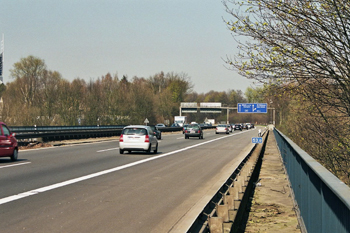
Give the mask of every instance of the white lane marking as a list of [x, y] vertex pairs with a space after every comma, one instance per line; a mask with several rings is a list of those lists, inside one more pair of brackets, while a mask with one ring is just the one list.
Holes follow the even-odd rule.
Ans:
[[23, 165], [31, 163], [32, 162], [25, 162], [23, 163], [19, 163], [10, 165], [0, 166], [0, 170], [2, 168], [5, 168], [10, 167]]
[[197, 144], [181, 149], [170, 152], [160, 155], [141, 160], [128, 164], [120, 166], [110, 169], [102, 171], [88, 175], [76, 178], [58, 183], [40, 188], [10, 196], [3, 198], [0, 199], [0, 205], [7, 203], [27, 197], [44, 192], [76, 183], [96, 177], [100, 176], [121, 170], [138, 165], [144, 163], [171, 155], [177, 153], [197, 147], [206, 144], [219, 140], [236, 135], [238, 134], [232, 134], [226, 136], [214, 139]]
[[97, 153], [108, 151], [120, 149], [119, 148], [118, 146], [117, 148], [113, 148], [101, 150], [97, 151]]

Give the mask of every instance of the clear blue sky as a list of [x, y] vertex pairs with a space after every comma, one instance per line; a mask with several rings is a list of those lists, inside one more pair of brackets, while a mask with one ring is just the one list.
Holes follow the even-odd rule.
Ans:
[[0, 0], [0, 34], [4, 34], [5, 39], [4, 58], [4, 83], [10, 82], [9, 71], [21, 58], [31, 55], [44, 59], [48, 69], [60, 72], [63, 78], [71, 81], [75, 78], [81, 78], [86, 80], [95, 79], [109, 73], [116, 74], [120, 77], [127, 75], [130, 79], [134, 76], [147, 78], [161, 71], [165, 72], [187, 73], [194, 85], [194, 91], [201, 93], [211, 91], [226, 91], [230, 89], [245, 91], [253, 83], [233, 71], [227, 69], [222, 59], [237, 52], [237, 46], [225, 24], [222, 18], [229, 19], [221, 0], [46, 0]]

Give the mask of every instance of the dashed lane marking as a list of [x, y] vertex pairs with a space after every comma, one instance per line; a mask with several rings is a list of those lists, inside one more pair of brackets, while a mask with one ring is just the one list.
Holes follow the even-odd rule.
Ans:
[[3, 168], [11, 167], [23, 165], [31, 163], [32, 162], [25, 162], [23, 163], [18, 163], [9, 165], [1, 166], [0, 165], [0, 169]]

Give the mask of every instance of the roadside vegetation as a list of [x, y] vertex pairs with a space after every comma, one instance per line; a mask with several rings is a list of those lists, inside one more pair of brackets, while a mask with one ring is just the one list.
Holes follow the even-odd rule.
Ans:
[[224, 0], [224, 4], [228, 15], [224, 20], [228, 28], [231, 32], [240, 51], [233, 57], [227, 57], [226, 61], [229, 67], [240, 72], [241, 75], [259, 82], [263, 85], [262, 92], [269, 104], [277, 109], [277, 127], [285, 134], [344, 182], [350, 185], [350, 53], [350, 5], [349, 1], [333, 0], [297, 0], [293, 1], [271, 0]]

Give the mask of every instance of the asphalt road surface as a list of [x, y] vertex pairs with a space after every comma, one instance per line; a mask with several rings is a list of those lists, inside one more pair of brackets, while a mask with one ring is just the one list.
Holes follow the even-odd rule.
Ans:
[[18, 161], [12, 162], [6, 158], [0, 158], [0, 213], [1, 225], [0, 232], [67, 232], [127, 232], [184, 232], [192, 223], [202, 209], [252, 147], [251, 138], [257, 136], [258, 131], [253, 129], [245, 131], [236, 131], [229, 135], [223, 134], [216, 135], [214, 130], [204, 130], [204, 140], [193, 138], [185, 140], [183, 134], [163, 134], [159, 144], [158, 154], [134, 153], [119, 154], [118, 141], [114, 141], [20, 151]]

